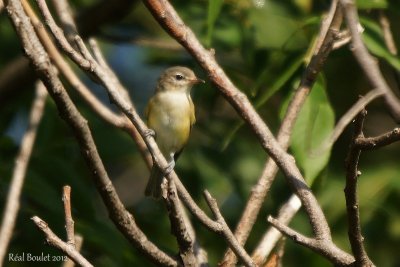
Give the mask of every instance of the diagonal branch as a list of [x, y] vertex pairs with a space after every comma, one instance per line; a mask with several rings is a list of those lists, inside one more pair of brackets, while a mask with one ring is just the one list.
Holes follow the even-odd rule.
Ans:
[[3, 217], [0, 230], [0, 266], [3, 261], [10, 241], [13, 233], [20, 204], [20, 197], [25, 178], [28, 165], [36, 138], [38, 127], [42, 117], [44, 110], [47, 94], [46, 90], [42, 84], [38, 83], [36, 87], [36, 94], [30, 113], [29, 124], [21, 142], [19, 153], [16, 159], [12, 177], [3, 214]]
[[79, 253], [79, 251], [75, 249], [75, 247], [63, 241], [49, 228], [48, 224], [37, 216], [35, 216], [31, 218], [32, 220], [38, 228], [40, 230], [43, 232], [46, 238], [46, 243], [58, 249], [64, 253], [77, 264], [84, 267], [93, 267], [93, 265]]
[[393, 130], [378, 136], [374, 137], [359, 137], [355, 139], [354, 144], [356, 147], [362, 150], [372, 150], [380, 148], [391, 144], [395, 142], [400, 141], [400, 128], [395, 128]]
[[355, 4], [353, 0], [340, 0], [346, 21], [352, 37], [352, 47], [351, 51], [361, 67], [370, 83], [373, 87], [379, 90], [384, 94], [384, 98], [387, 105], [394, 119], [398, 122], [400, 122], [400, 101], [396, 95], [392, 92], [385, 80], [379, 68], [377, 61], [371, 56], [361, 38], [361, 36], [358, 30], [359, 20]]

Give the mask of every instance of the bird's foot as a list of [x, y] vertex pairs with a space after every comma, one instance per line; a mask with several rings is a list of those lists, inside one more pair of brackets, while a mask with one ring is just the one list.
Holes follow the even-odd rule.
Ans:
[[153, 137], [153, 139], [156, 135], [155, 131], [152, 129], [149, 128], [145, 130], [144, 135], [146, 138], [151, 137]]
[[166, 176], [172, 172], [175, 166], [175, 161], [172, 161], [168, 163], [168, 165], [164, 170], [164, 175]]

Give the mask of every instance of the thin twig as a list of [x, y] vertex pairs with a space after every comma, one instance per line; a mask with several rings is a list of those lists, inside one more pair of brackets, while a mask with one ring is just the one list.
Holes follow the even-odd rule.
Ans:
[[59, 20], [62, 28], [67, 38], [70, 42], [72, 42], [74, 37], [77, 33], [77, 27], [73, 17], [73, 14], [70, 6], [67, 0], [52, 0], [52, 4]]
[[65, 220], [65, 225], [67, 237], [67, 243], [74, 247], [75, 247], [75, 238], [74, 225], [74, 221], [72, 217], [71, 206], [71, 187], [67, 185], [63, 187], [63, 196], [62, 198], [64, 206]]
[[374, 89], [366, 94], [365, 96], [360, 97], [358, 101], [342, 116], [336, 125], [332, 133], [325, 143], [313, 153], [317, 155], [330, 148], [337, 140], [344, 130], [353, 120], [370, 102], [384, 94], [378, 89]]
[[24, 182], [28, 165], [30, 160], [38, 129], [44, 111], [46, 96], [47, 98], [47, 92], [42, 83], [38, 83], [36, 86], [36, 95], [31, 108], [29, 121], [27, 129], [22, 139], [19, 152], [16, 159], [11, 181], [3, 214], [0, 232], [0, 266], [3, 261], [6, 253], [8, 245], [11, 239], [20, 205], [20, 197]]
[[140, 251], [156, 264], [163, 266], [177, 266], [176, 260], [166, 254], [158, 248], [150, 241], [147, 238], [137, 225], [132, 215], [126, 210], [119, 197], [106, 171], [99, 155], [89, 128], [85, 119], [81, 115], [69, 97], [50, 62], [49, 58], [39, 40], [29, 19], [24, 12], [20, 1], [16, 0], [9, 0], [6, 7], [9, 16], [22, 43], [25, 53], [31, 61], [32, 65], [47, 88], [58, 108], [60, 115], [67, 123], [74, 132], [79, 144], [82, 155], [86, 162], [95, 181], [97, 187], [109, 212], [110, 217], [127, 239]]
[[46, 243], [58, 249], [64, 253], [77, 264], [84, 267], [93, 267], [93, 265], [78, 252], [74, 247], [67, 243], [63, 241], [56, 235], [54, 233], [49, 227], [48, 224], [37, 216], [35, 216], [30, 219], [35, 223], [35, 224], [38, 228], [40, 230], [44, 233], [46, 239]]
[[228, 243], [233, 251], [235, 251], [236, 255], [238, 255], [245, 265], [249, 267], [254, 267], [256, 266], [254, 262], [241, 245], [236, 242], [233, 241], [237, 239], [236, 238], [230, 230], [227, 224], [218, 207], [218, 205], [215, 198], [212, 197], [210, 193], [206, 190], [205, 190], [203, 196], [204, 194], [205, 199], [213, 214], [218, 223], [221, 225], [222, 231]]
[[400, 123], [400, 101], [396, 96], [391, 90], [385, 80], [379, 68], [377, 61], [371, 56], [361, 38], [361, 36], [358, 30], [359, 21], [357, 11], [355, 4], [353, 0], [340, 0], [342, 7], [347, 23], [349, 29], [352, 37], [352, 52], [373, 88], [380, 90], [384, 95], [384, 99], [391, 114], [396, 121]]
[[[337, 7], [337, 1], [333, 1], [329, 12], [325, 20], [322, 21], [321, 27], [312, 56], [311, 60], [304, 73], [300, 84], [289, 105], [277, 136], [277, 140], [281, 146], [285, 150], [289, 147], [291, 134], [298, 115], [317, 77], [331, 50], [335, 40], [335, 36], [339, 29], [342, 22], [341, 12]], [[244, 245], [256, 220], [267, 193], [278, 171], [278, 167], [272, 159], [268, 159], [261, 176], [256, 184], [253, 188], [250, 196], [236, 228], [235, 235], [240, 243]], [[230, 266], [236, 263], [236, 257], [229, 249], [225, 254], [222, 261], [222, 265]]]
[[391, 29], [389, 20], [386, 15], [385, 16], [384, 10], [378, 10], [379, 14], [379, 21], [383, 32], [383, 36], [385, 41], [385, 43], [390, 53], [394, 55], [397, 55], [398, 51], [395, 43]]
[[[267, 220], [277, 229], [285, 235], [290, 238], [295, 242], [311, 249], [319, 254], [323, 256], [336, 265], [343, 266], [350, 266], [354, 262], [354, 258], [340, 249], [335, 246], [331, 241], [322, 239], [314, 238], [307, 237], [301, 234], [282, 223], [273, 217], [269, 216]], [[338, 258], [341, 258], [340, 263], [338, 262]]]
[[362, 173], [358, 170], [359, 158], [362, 150], [355, 145], [355, 140], [360, 137], [364, 137], [362, 132], [364, 120], [367, 113], [365, 109], [359, 113], [354, 122], [354, 131], [352, 140], [346, 160], [346, 185], [344, 190], [345, 194], [347, 212], [348, 226], [348, 235], [355, 261], [354, 266], [359, 267], [364, 267], [373, 266], [369, 259], [364, 247], [363, 242], [364, 238], [362, 237], [360, 221], [359, 208], [357, 189], [357, 184], [358, 178]]
[[391, 144], [395, 142], [400, 141], [400, 128], [395, 128], [393, 130], [378, 136], [374, 137], [360, 137], [356, 138], [355, 142], [355, 146], [360, 149], [363, 150], [372, 150], [380, 148]]

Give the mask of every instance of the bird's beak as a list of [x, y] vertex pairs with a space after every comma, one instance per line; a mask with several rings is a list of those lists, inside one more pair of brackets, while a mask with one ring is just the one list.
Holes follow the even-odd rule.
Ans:
[[205, 81], [196, 77], [196, 78], [190, 80], [190, 82], [192, 85], [201, 83], [205, 83]]

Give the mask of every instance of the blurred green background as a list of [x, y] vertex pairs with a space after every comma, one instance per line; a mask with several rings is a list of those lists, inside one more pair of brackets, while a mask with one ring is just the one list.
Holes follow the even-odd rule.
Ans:
[[[215, 48], [217, 60], [238, 88], [247, 94], [273, 132], [277, 131], [288, 100], [298, 84], [324, 12], [328, 10], [331, 1], [293, 0], [252, 0], [203, 0], [193, 1], [173, 0], [172, 4], [206, 47]], [[38, 214], [61, 237], [65, 237], [61, 189], [66, 183], [72, 187], [73, 215], [77, 232], [85, 237], [82, 252], [95, 266], [153, 266], [131, 246], [110, 221], [81, 156], [73, 135], [59, 116], [52, 100], [48, 99], [29, 167], [22, 195], [21, 206], [13, 239], [9, 247], [9, 253], [21, 253], [61, 255], [61, 253], [43, 244], [44, 240], [29, 218]], [[208, 208], [202, 198], [202, 190], [207, 189], [215, 196], [228, 223], [234, 229], [252, 187], [258, 178], [268, 157], [250, 131], [243, 125], [234, 111], [209, 82], [195, 88], [192, 94], [196, 107], [197, 121], [188, 144], [176, 165], [176, 171], [201, 207], [208, 212]], [[342, 248], [349, 251], [343, 190], [345, 182], [344, 163], [352, 132], [349, 126], [330, 151], [317, 155], [312, 153], [330, 134], [336, 121], [363, 95], [371, 89], [347, 46], [332, 52], [301, 114], [295, 130], [291, 150], [308, 180], [313, 183], [313, 190], [321, 204], [330, 224], [335, 242]], [[198, 75], [207, 80], [206, 75], [195, 62], [176, 42], [166, 35], [140, 1], [135, 1], [118, 20], [104, 25], [94, 32], [109, 62], [121, 80], [130, 90], [131, 96], [141, 114], [154, 88], [158, 76], [167, 66], [184, 65], [193, 68]], [[377, 150], [361, 154], [359, 190], [361, 219], [366, 248], [372, 260], [380, 267], [400, 266], [400, 184], [399, 143]], [[129, 135], [104, 123], [91, 111], [72, 88], [67, 88], [74, 101], [87, 119], [104, 163], [122, 199], [146, 234], [161, 248], [172, 254], [177, 253], [177, 245], [172, 234], [164, 205], [144, 197], [144, 189], [149, 173]], [[34, 92], [33, 84], [8, 90], [8, 94], [0, 93], [0, 211], [4, 206], [14, 162], [27, 121]], [[400, 60], [386, 49], [378, 18], [381, 11], [389, 17], [396, 44], [400, 44], [400, 2], [396, 0], [358, 0], [358, 4], [362, 25], [365, 29], [363, 36], [369, 50], [378, 58], [384, 73], [396, 94], [399, 94], [399, 82]], [[246, 247], [250, 253], [268, 226], [265, 217], [270, 214], [275, 215], [280, 205], [289, 198], [291, 192], [282, 175], [278, 174], [264, 205]], [[6, 65], [22, 55], [20, 44], [4, 12], [0, 16], [0, 78]], [[392, 129], [396, 126], [380, 99], [369, 105], [364, 134], [371, 137]], [[330, 266], [329, 261], [287, 239], [283, 266]], [[211, 266], [216, 266], [227, 246], [222, 238], [204, 228], [200, 223], [193, 220], [201, 245], [207, 250]], [[306, 215], [301, 210], [290, 225], [306, 235], [311, 233]], [[82, 77], [104, 103], [109, 104], [105, 91], [82, 75]], [[10, 262], [6, 259], [5, 266], [59, 266], [59, 263]], [[86, 0], [71, 3], [77, 14], [99, 2]]]

